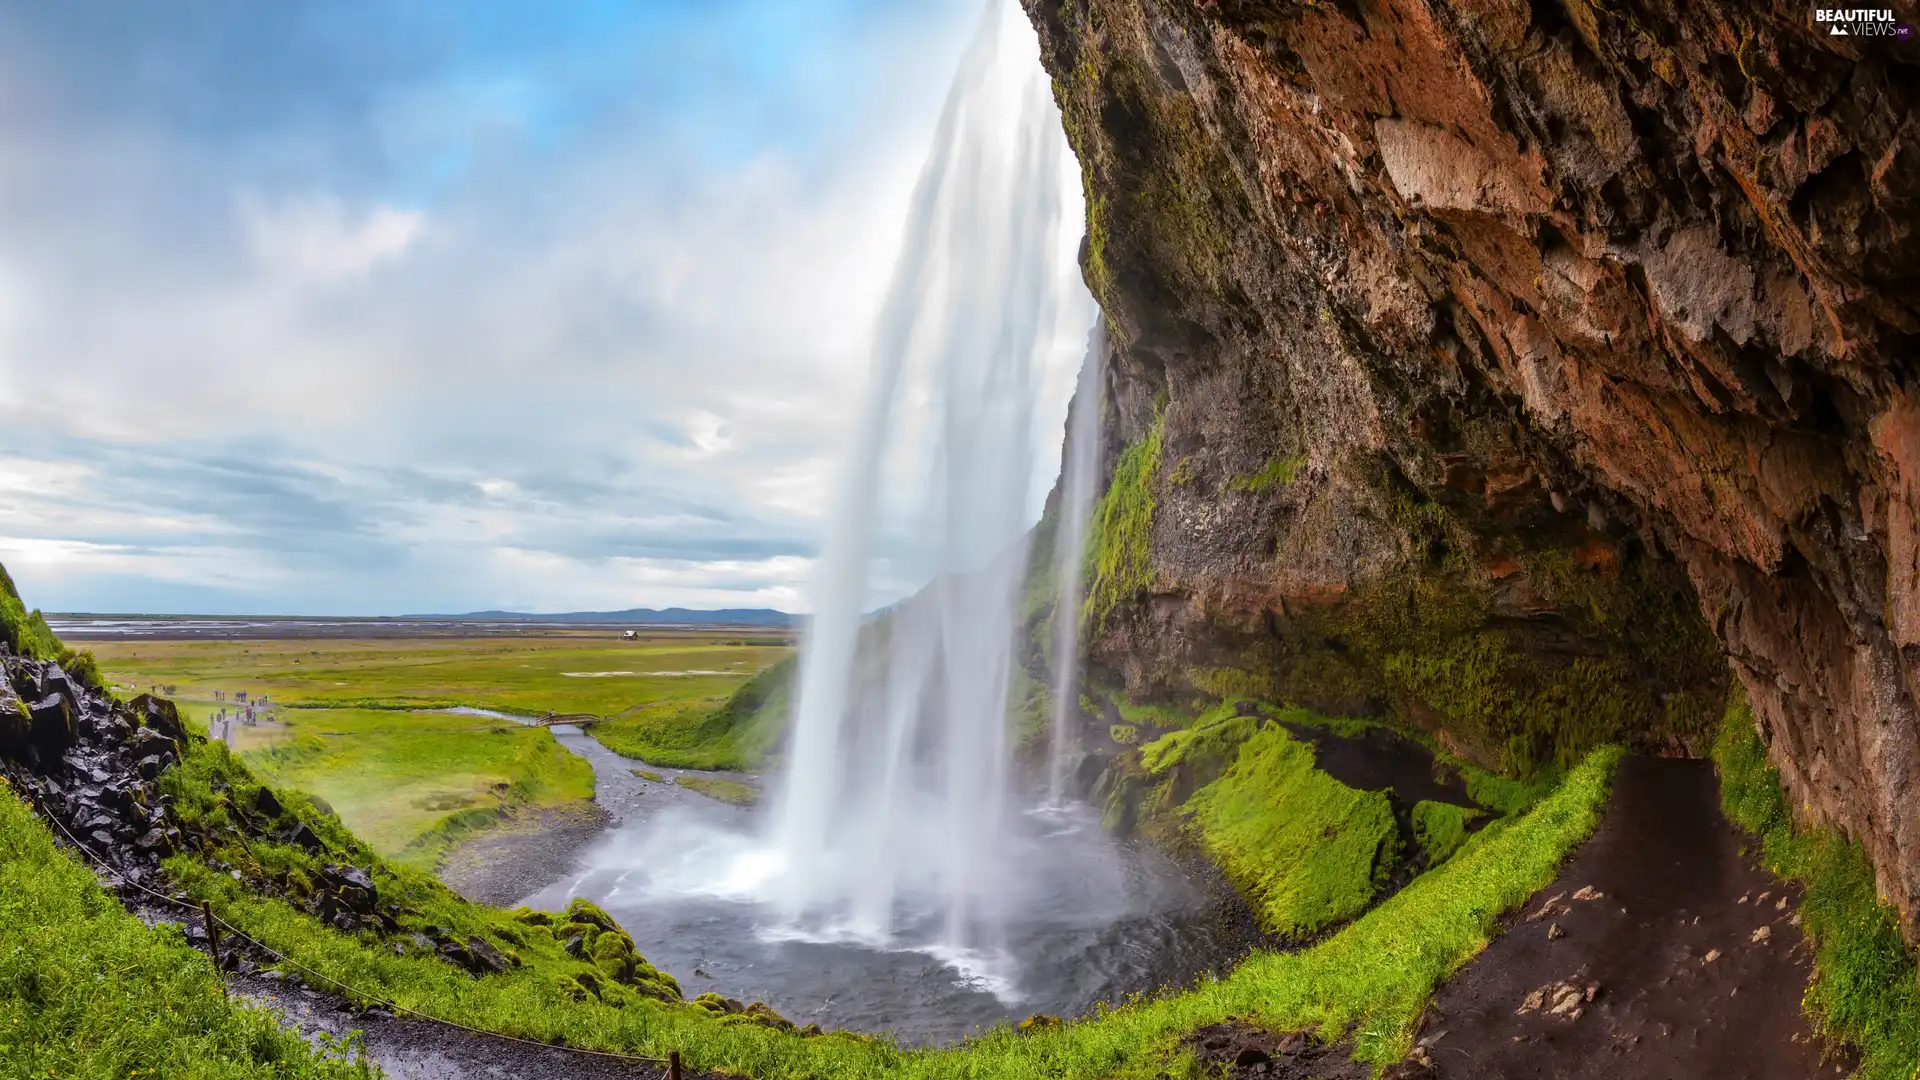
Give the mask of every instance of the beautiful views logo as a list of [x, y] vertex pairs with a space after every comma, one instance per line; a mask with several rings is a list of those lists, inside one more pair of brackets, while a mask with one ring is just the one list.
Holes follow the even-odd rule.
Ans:
[[1828, 36], [1877, 37], [1889, 37], [1902, 41], [1910, 40], [1913, 34], [1912, 25], [1896, 19], [1892, 9], [1833, 9], [1819, 8], [1814, 10], [1815, 25], [1826, 25]]

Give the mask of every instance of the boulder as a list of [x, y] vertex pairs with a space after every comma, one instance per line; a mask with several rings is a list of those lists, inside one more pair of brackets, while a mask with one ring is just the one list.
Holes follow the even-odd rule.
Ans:
[[172, 700], [142, 693], [127, 703], [143, 727], [153, 730], [183, 748], [188, 738], [188, 732]]
[[31, 741], [45, 752], [58, 754], [73, 745], [75, 734], [73, 713], [66, 699], [56, 693], [50, 693], [37, 701], [26, 706], [30, 717]]
[[9, 684], [0, 682], [0, 756], [16, 757], [24, 753], [31, 741], [32, 729], [32, 717], [25, 703]]
[[331, 894], [338, 906], [352, 912], [363, 915], [372, 912], [377, 901], [376, 889], [372, 880], [364, 870], [350, 866], [328, 866], [323, 872], [320, 888]]
[[567, 922], [589, 924], [602, 930], [621, 931], [619, 924], [603, 910], [585, 898], [575, 898], [570, 903], [565, 913]]
[[299, 822], [288, 833], [286, 839], [288, 843], [302, 848], [311, 854], [316, 854], [325, 850], [325, 845], [318, 835], [313, 832], [305, 822]]
[[255, 811], [267, 818], [277, 818], [284, 812], [285, 808], [270, 787], [262, 785], [257, 791], [253, 801]]

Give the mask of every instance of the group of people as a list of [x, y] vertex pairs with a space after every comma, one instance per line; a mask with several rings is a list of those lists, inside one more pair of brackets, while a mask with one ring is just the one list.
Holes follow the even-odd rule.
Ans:
[[[224, 742], [229, 742], [234, 724], [238, 722], [246, 726], [255, 726], [260, 719], [269, 717], [270, 699], [264, 694], [250, 700], [246, 691], [234, 692], [232, 700], [233, 708], [231, 715], [224, 703], [209, 720], [208, 731], [209, 737]], [[228, 702], [228, 696], [225, 690], [215, 690], [214, 695], [216, 702]]]

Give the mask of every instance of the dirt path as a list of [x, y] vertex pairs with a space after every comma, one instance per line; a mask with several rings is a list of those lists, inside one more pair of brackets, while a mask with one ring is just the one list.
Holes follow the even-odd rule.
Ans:
[[1419, 1035], [1440, 1078], [1608, 1078], [1612, 1080], [1685, 1080], [1734, 1076], [1758, 1080], [1844, 1075], [1851, 1060], [1825, 1060], [1799, 1004], [1813, 969], [1797, 920], [1798, 889], [1782, 886], [1745, 853], [1753, 840], [1727, 822], [1719, 810], [1717, 779], [1707, 761], [1629, 758], [1621, 764], [1604, 821], [1556, 880], [1509, 920], [1507, 931], [1441, 989]]
[[[228, 981], [236, 997], [276, 1013], [283, 1023], [317, 1045], [339, 1043], [356, 1034], [361, 1042], [350, 1053], [379, 1067], [388, 1080], [637, 1080], [658, 1080], [666, 1074], [663, 1067], [617, 1060], [497, 1039], [414, 1019], [393, 1017], [380, 1009], [365, 1013], [343, 1010], [337, 997], [257, 976], [235, 976]], [[683, 1074], [690, 1080], [709, 1075], [686, 1070]]]

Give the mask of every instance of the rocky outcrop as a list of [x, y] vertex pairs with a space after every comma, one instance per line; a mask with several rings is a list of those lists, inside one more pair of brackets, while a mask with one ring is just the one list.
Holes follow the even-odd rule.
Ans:
[[1825, 35], [1800, 3], [1489, 0], [1026, 0], [1085, 179], [1089, 218], [1083, 270], [1109, 321], [1108, 420], [1116, 488], [1096, 567], [1094, 654], [1138, 695], [1179, 690], [1266, 694], [1339, 710], [1392, 710], [1437, 730], [1467, 755], [1522, 770], [1607, 739], [1698, 750], [1731, 662], [1797, 805], [1865, 843], [1889, 897], [1911, 914], [1920, 895], [1920, 718], [1920, 135], [1920, 42]]

